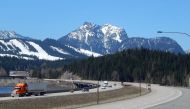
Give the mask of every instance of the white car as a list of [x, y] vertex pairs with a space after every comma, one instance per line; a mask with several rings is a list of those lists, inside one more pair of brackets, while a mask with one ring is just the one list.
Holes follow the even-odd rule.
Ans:
[[104, 86], [102, 86], [101, 89], [106, 89], [106, 87]]
[[112, 88], [112, 85], [108, 85], [107, 87]]

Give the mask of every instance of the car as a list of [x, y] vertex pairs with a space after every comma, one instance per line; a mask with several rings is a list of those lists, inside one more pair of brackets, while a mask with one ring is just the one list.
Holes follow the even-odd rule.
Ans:
[[85, 92], [89, 92], [89, 87], [86, 87], [82, 88], [82, 91]]
[[112, 85], [111, 85], [106, 86], [112, 88]]
[[101, 89], [106, 89], [106, 87], [104, 86], [102, 86]]

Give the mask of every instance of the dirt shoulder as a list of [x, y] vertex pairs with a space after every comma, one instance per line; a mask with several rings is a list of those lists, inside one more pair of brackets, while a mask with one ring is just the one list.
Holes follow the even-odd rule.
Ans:
[[[61, 96], [44, 98], [27, 99], [23, 99], [7, 101], [1, 101], [0, 104], [0, 109], [40, 109], [68, 109], [86, 106], [93, 105], [97, 104], [97, 93], [82, 93], [84, 94], [70, 95]], [[99, 94], [99, 103], [104, 103], [116, 101], [120, 100], [133, 98], [139, 96], [139, 87], [129, 86], [122, 87], [124, 88], [109, 91], [101, 92]], [[149, 92], [145, 89], [142, 89], [142, 94], [146, 94]]]

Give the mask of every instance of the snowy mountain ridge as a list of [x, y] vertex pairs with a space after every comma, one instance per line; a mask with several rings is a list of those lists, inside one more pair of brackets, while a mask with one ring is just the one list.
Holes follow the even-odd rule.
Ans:
[[84, 24], [75, 30], [71, 32], [65, 36], [61, 37], [58, 41], [65, 44], [73, 47], [77, 49], [83, 49], [97, 53], [103, 55], [117, 52], [118, 51], [119, 51], [131, 48], [141, 48], [141, 47], [150, 49], [166, 51], [167, 52], [180, 53], [184, 53], [183, 49], [180, 46], [177, 42], [171, 39], [166, 37], [150, 38], [150, 39], [135, 37], [129, 38], [125, 30], [122, 28], [108, 24], [102, 25], [97, 25], [89, 22], [85, 22]]
[[4, 56], [20, 58], [30, 60], [38, 59], [43, 60], [50, 60], [50, 61], [67, 59], [70, 58], [74, 58], [85, 57], [85, 55], [81, 55], [81, 54], [65, 46], [60, 44], [56, 41], [55, 42], [51, 42], [51, 40], [47, 40], [43, 41], [35, 40], [17, 39], [11, 39], [13, 38], [4, 40], [0, 39], [0, 56], [4, 57]]
[[[45, 50], [36, 43], [31, 41], [24, 41], [17, 39], [12, 39], [8, 41], [6, 41], [0, 40], [0, 46], [1, 50], [3, 50], [5, 52], [9, 52], [9, 54], [17, 54], [15, 55], [11, 55], [9, 56], [16, 57], [21, 56], [22, 58], [22, 54], [25, 58], [26, 59], [33, 59], [29, 56], [35, 56], [39, 59], [50, 60], [56, 60], [63, 59], [63, 58], [52, 56], [48, 54]], [[8, 56], [8, 54], [3, 54], [6, 56]], [[33, 50], [29, 49], [32, 48], [33, 48]], [[4, 45], [4, 49], [3, 47]], [[3, 55], [2, 53], [1, 55]]]
[[118, 28], [120, 27], [109, 25], [111, 24], [106, 24], [102, 26], [87, 22], [84, 23], [84, 24], [75, 30], [71, 32], [65, 36], [61, 37], [58, 41], [67, 45], [71, 46], [75, 48], [81, 49], [81, 48], [86, 50], [95, 52], [99, 54], [108, 54], [114, 51], [118, 50], [118, 46], [125, 40], [127, 40], [128, 37], [127, 34], [124, 29]]
[[29, 37], [25, 37], [19, 34], [14, 31], [0, 31], [0, 39], [5, 39], [18, 38], [27, 39], [31, 39]]
[[78, 58], [85, 58], [91, 56], [97, 57], [102, 56], [106, 54], [111, 54], [120, 51], [133, 48], [141, 48], [141, 47], [155, 50], [159, 50], [167, 52], [178, 53], [184, 53], [183, 49], [180, 46], [177, 42], [171, 39], [166, 37], [150, 38], [149, 39], [136, 37], [129, 38], [125, 30], [122, 28], [108, 24], [100, 25], [95, 24], [88, 22], [86, 22], [78, 28], [57, 40], [51, 39], [46, 39], [42, 41], [23, 36], [13, 31], [0, 31], [0, 56], [4, 56], [20, 58], [25, 59], [32, 59], [51, 60], [51, 61], [63, 59]]

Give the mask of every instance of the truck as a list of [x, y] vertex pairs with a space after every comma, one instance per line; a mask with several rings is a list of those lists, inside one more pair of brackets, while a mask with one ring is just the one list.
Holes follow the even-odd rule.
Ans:
[[11, 91], [11, 96], [14, 97], [18, 97], [29, 96], [33, 95], [37, 96], [40, 95], [44, 95], [46, 93], [47, 85], [46, 83], [26, 83], [22, 82], [24, 83], [17, 83], [14, 88], [12, 92]]

